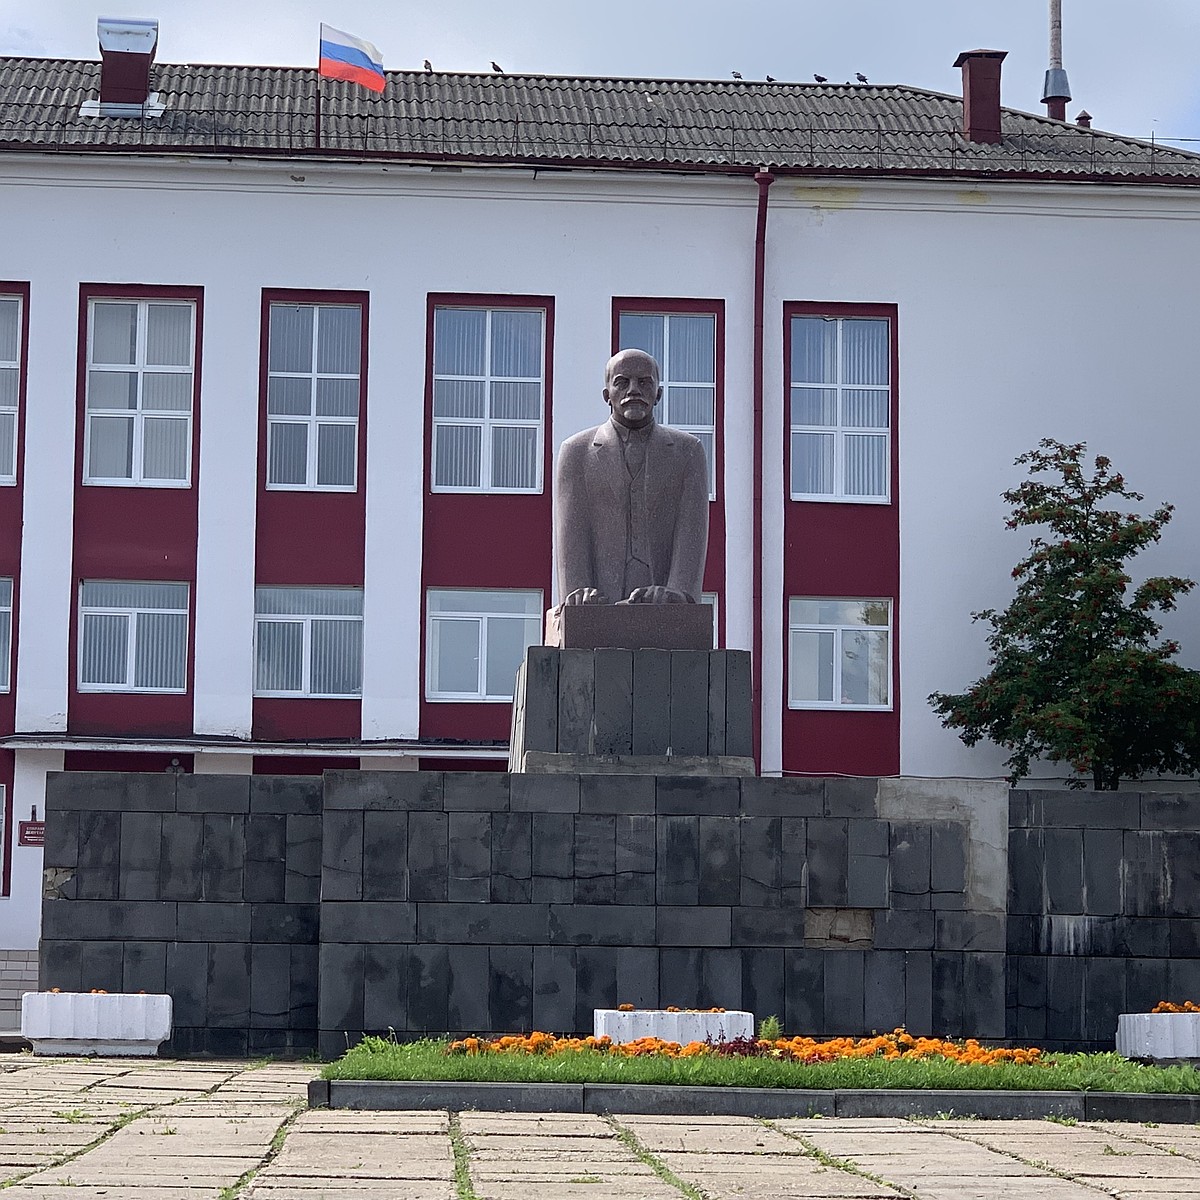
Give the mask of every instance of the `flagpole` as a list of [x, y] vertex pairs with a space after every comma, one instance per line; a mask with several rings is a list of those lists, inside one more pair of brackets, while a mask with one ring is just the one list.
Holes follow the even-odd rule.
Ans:
[[315, 149], [321, 150], [322, 93], [320, 66], [321, 47], [319, 39], [318, 50], [318, 66], [316, 70], [315, 89]]

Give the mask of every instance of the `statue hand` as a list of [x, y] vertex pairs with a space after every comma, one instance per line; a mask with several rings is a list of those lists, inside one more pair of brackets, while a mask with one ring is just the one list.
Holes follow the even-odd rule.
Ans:
[[573, 589], [562, 601], [560, 605], [607, 604], [608, 600], [598, 589], [590, 587]]
[[662, 604], [677, 603], [693, 603], [692, 598], [685, 593], [672, 588], [660, 585], [653, 585], [635, 589], [628, 598], [626, 603]]

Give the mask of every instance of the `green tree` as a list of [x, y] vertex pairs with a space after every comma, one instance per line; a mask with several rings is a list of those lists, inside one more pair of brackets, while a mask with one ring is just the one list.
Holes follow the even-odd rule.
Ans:
[[1049, 531], [1033, 536], [1029, 554], [1014, 567], [1017, 595], [1004, 611], [989, 609], [973, 614], [973, 619], [989, 623], [990, 670], [960, 695], [933, 693], [928, 699], [946, 727], [956, 729], [967, 746], [986, 738], [1010, 752], [1006, 764], [1012, 784], [1027, 775], [1035, 757], [1068, 764], [1077, 774], [1070, 786], [1115, 791], [1120, 781], [1153, 772], [1189, 775], [1200, 770], [1200, 673], [1171, 661], [1178, 652], [1177, 642], [1159, 640], [1160, 628], [1152, 613], [1169, 610], [1195, 586], [1192, 580], [1175, 576], [1150, 578], [1134, 588], [1124, 563], [1158, 540], [1174, 509], [1164, 504], [1147, 517], [1109, 507], [1106, 502], [1142, 501], [1105, 457], [1097, 455], [1091, 475], [1085, 471], [1085, 444], [1067, 445], [1045, 438], [1036, 449], [1017, 457], [1016, 464], [1028, 467], [1030, 478], [1003, 494], [1012, 511], [1006, 527], [1036, 526]]

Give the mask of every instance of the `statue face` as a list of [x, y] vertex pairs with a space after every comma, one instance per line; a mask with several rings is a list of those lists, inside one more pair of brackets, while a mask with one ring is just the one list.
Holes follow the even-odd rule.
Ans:
[[649, 425], [654, 420], [653, 411], [662, 394], [658, 365], [651, 356], [636, 350], [627, 350], [619, 353], [609, 360], [606, 370], [606, 385], [602, 394], [612, 410], [613, 419], [626, 427], [636, 429]]

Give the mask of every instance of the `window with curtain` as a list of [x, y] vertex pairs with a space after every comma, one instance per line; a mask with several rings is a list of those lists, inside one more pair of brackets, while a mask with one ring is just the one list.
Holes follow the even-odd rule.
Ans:
[[14, 484], [16, 479], [17, 414], [20, 389], [20, 363], [21, 297], [0, 295], [0, 484]]
[[0, 578], [0, 692], [10, 691], [11, 681], [11, 657], [13, 598], [13, 580], [9, 578]]
[[715, 498], [716, 317], [710, 314], [676, 313], [653, 313], [626, 310], [618, 316], [618, 341], [620, 349], [640, 349], [654, 357], [660, 368], [663, 396], [656, 413], [656, 421], [694, 434], [704, 446], [708, 462], [710, 498]]
[[85, 581], [81, 584], [79, 639], [79, 690], [102, 692], [182, 692], [186, 690], [189, 585], [185, 583], [102, 581]]
[[791, 499], [796, 500], [826, 500], [882, 503], [889, 499], [891, 364], [889, 321], [879, 318], [831, 318], [816, 316], [792, 316], [790, 324], [790, 373]]
[[362, 695], [363, 589], [354, 587], [284, 587], [264, 586], [255, 588], [255, 696], [347, 698]]
[[891, 600], [869, 599], [794, 598], [789, 599], [789, 640], [788, 691], [790, 708], [891, 709]]
[[353, 491], [357, 485], [358, 431], [361, 389], [360, 379], [362, 311], [359, 305], [336, 305], [277, 302], [269, 305], [267, 401], [267, 487], [272, 489]]
[[512, 701], [516, 674], [528, 646], [542, 642], [543, 599], [541, 591], [493, 590], [432, 590], [427, 591], [426, 696], [427, 700]]
[[96, 484], [135, 484], [155, 486], [187, 486], [190, 478], [194, 355], [195, 304], [189, 301], [96, 299], [89, 303], [88, 322], [84, 482]]
[[542, 491], [545, 336], [545, 312], [539, 309], [439, 307], [434, 310], [433, 351], [433, 428], [431, 478], [434, 491], [536, 493]]

